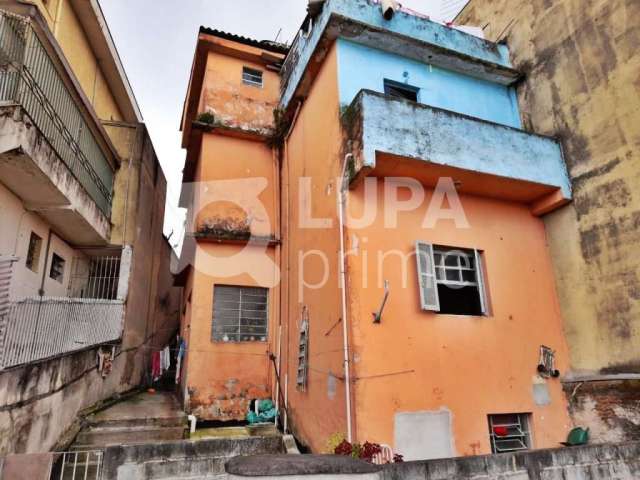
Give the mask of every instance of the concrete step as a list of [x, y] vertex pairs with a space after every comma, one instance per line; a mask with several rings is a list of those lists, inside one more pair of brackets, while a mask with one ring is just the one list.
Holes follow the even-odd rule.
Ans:
[[153, 443], [157, 442], [183, 439], [184, 435], [184, 427], [160, 427], [143, 426], [139, 427], [90, 427], [81, 431], [75, 439], [74, 446], [84, 446], [101, 447], [112, 444], [130, 444]]
[[116, 417], [110, 418], [99, 417], [94, 414], [86, 418], [87, 424], [90, 427], [173, 427], [178, 427], [187, 428], [187, 415], [181, 412], [171, 415], [159, 417], [125, 418], [120, 418]]
[[225, 463], [230, 459], [227, 457], [213, 457], [209, 458], [203, 457], [190, 457], [179, 459], [172, 459], [151, 461], [144, 464], [144, 469], [143, 478], [157, 480], [164, 480], [170, 478], [207, 478], [213, 475], [221, 475], [225, 474]]

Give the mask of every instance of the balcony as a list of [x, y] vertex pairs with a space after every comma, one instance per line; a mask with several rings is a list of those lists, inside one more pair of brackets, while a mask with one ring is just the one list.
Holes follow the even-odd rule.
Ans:
[[[131, 260], [131, 248], [125, 247], [121, 253], [106, 250], [99, 255], [78, 257], [73, 261], [71, 277], [68, 286], [68, 297], [32, 297], [9, 301], [6, 295], [0, 297], [0, 370], [21, 365], [40, 361], [100, 345], [118, 342], [122, 334]], [[0, 287], [8, 291], [14, 259], [0, 256]]]
[[50, 32], [33, 17], [27, 18], [5, 11], [0, 11], [0, 181], [22, 200], [28, 210], [36, 212], [48, 221], [60, 233], [75, 245], [105, 245], [110, 235], [110, 218], [113, 182], [117, 161], [115, 151], [79, 86]]
[[355, 179], [367, 174], [385, 176], [408, 176], [417, 177], [426, 184], [436, 184], [439, 177], [448, 176], [456, 180], [462, 192], [530, 204], [534, 214], [541, 215], [571, 200], [571, 188], [559, 143], [554, 139], [403, 99], [393, 98], [368, 90], [361, 90], [342, 117], [355, 159]]

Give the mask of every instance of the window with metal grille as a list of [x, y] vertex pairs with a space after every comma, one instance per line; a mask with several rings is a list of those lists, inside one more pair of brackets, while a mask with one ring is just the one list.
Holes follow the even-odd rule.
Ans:
[[418, 100], [418, 96], [419, 88], [391, 80], [385, 79], [384, 82], [384, 93], [389, 96], [397, 98], [401, 98], [415, 102], [419, 101]]
[[220, 342], [235, 342], [266, 341], [268, 325], [268, 288], [214, 285], [214, 305], [212, 323], [212, 340]]
[[492, 451], [494, 453], [499, 453], [517, 451], [530, 449], [532, 446], [529, 422], [530, 424], [530, 413], [520, 413], [518, 414], [500, 414], [488, 416], [489, 429]]
[[434, 311], [445, 314], [464, 315], [487, 315], [487, 304], [481, 252], [473, 249], [459, 249], [450, 247], [436, 246], [420, 241], [416, 245], [416, 253], [421, 301], [421, 305], [424, 310]]
[[65, 260], [61, 257], [55, 253], [53, 253], [51, 262], [50, 273], [50, 278], [54, 279], [60, 283], [63, 283], [64, 276]]
[[42, 238], [35, 233], [31, 232], [29, 244], [26, 258], [25, 263], [27, 267], [34, 272], [37, 272], [40, 260], [41, 249], [42, 245]]
[[263, 83], [263, 72], [259, 70], [254, 69], [247, 67], [243, 67], [242, 77], [243, 83], [253, 86], [262, 87]]
[[298, 361], [297, 380], [297, 388], [302, 391], [306, 390], [307, 381], [308, 359], [309, 328], [308, 310], [304, 306], [302, 322], [300, 326], [299, 349]]

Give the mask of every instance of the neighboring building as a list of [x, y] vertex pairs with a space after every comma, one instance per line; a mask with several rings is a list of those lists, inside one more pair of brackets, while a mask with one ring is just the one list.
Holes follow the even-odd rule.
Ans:
[[472, 0], [457, 19], [458, 23], [484, 26], [487, 38], [509, 44], [513, 62], [526, 76], [517, 87], [525, 129], [556, 136], [561, 140], [574, 192], [574, 202], [545, 217], [546, 228], [570, 355], [570, 370], [564, 379], [573, 418], [577, 423], [590, 426], [595, 441], [619, 441], [640, 438], [640, 404], [640, 260], [637, 247], [640, 240], [640, 129], [640, 104], [638, 100], [638, 73], [640, 66], [640, 3], [632, 0], [617, 0], [608, 2]]
[[[288, 53], [277, 45], [206, 29], [200, 30], [182, 124], [187, 163], [182, 203], [190, 211], [180, 284], [186, 285], [181, 328], [189, 343], [182, 377], [186, 407], [201, 420], [242, 420], [252, 399], [273, 396], [286, 427], [314, 451], [323, 451], [330, 436], [342, 432], [355, 441], [387, 443], [409, 460], [557, 446], [572, 427], [558, 374], [564, 374], [569, 364], [543, 218], [572, 199], [560, 145], [554, 139], [523, 131], [514, 85], [522, 75], [510, 65], [508, 49], [400, 9], [387, 21], [377, 2], [362, 0], [316, 1]], [[442, 194], [460, 217], [424, 223], [432, 202], [441, 207]], [[341, 222], [337, 199], [345, 198], [344, 215], [358, 219], [373, 212], [370, 222]], [[541, 356], [547, 370], [538, 370]]]
[[64, 445], [64, 433], [74, 425], [79, 411], [107, 398], [140, 385], [145, 377], [151, 349], [162, 347], [177, 328], [179, 292], [173, 288], [169, 265], [173, 251], [162, 235], [166, 182], [97, 1], [93, 0], [53, 0], [30, 2], [0, 1], [0, 265], [0, 427], [0, 452], [37, 452]]

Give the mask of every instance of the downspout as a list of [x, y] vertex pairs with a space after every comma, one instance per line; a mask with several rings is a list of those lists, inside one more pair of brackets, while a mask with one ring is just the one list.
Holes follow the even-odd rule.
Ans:
[[350, 376], [350, 366], [348, 340], [348, 320], [347, 315], [345, 254], [344, 237], [344, 216], [346, 192], [345, 191], [345, 176], [347, 167], [349, 160], [353, 158], [353, 154], [348, 153], [345, 157], [341, 175], [340, 186], [338, 190], [338, 204], [340, 247], [340, 266], [341, 288], [341, 301], [342, 315], [343, 337], [344, 370], [345, 380], [345, 392], [347, 423], [347, 440], [352, 443], [351, 399]]

